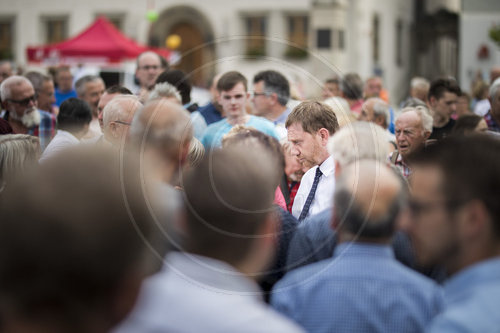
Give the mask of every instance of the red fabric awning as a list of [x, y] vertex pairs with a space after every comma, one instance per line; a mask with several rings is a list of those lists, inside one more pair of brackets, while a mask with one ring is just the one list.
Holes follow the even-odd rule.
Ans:
[[75, 37], [58, 43], [47, 45], [31, 47], [29, 45], [26, 50], [29, 62], [69, 63], [88, 62], [96, 62], [115, 63], [136, 58], [141, 53], [147, 50], [151, 50], [163, 56], [168, 59], [171, 53], [166, 49], [151, 48], [146, 46], [141, 45], [124, 35], [112, 24], [104, 17], [99, 17], [92, 25]]

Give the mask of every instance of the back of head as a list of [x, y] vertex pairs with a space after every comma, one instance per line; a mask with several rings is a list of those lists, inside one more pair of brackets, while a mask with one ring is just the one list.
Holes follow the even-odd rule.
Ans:
[[36, 165], [41, 153], [39, 139], [33, 136], [24, 134], [9, 134], [5, 135], [0, 135], [0, 189], [4, 187], [7, 181], [12, 181], [16, 176], [20, 176], [28, 169]]
[[191, 97], [190, 97], [192, 85], [187, 75], [183, 71], [179, 70], [170, 69], [165, 71], [160, 74], [156, 80], [156, 84], [161, 83], [167, 82], [174, 86], [177, 89], [181, 96], [183, 105], [187, 104], [191, 101]]
[[282, 106], [286, 106], [290, 97], [290, 86], [288, 80], [280, 73], [276, 71], [272, 70], [265, 70], [267, 71], [262, 71], [256, 74], [253, 81], [254, 84], [263, 81], [264, 83], [264, 92], [269, 93], [276, 93], [278, 97], [278, 101]]
[[57, 117], [58, 127], [59, 129], [67, 131], [71, 133], [75, 133], [81, 131], [85, 126], [89, 124], [92, 119], [92, 112], [88, 103], [82, 100], [75, 98], [70, 98], [62, 102]]
[[231, 71], [223, 74], [220, 78], [217, 83], [217, 90], [220, 91], [228, 91], [234, 88], [238, 83], [242, 83], [244, 87], [245, 91], [247, 91], [247, 79], [239, 72], [235, 71]]
[[153, 149], [158, 151], [164, 158], [178, 163], [179, 154], [184, 146], [190, 143], [192, 136], [192, 127], [190, 118], [188, 112], [179, 105], [163, 99], [147, 102], [144, 107], [136, 112], [131, 126], [130, 135], [131, 141], [140, 149]]
[[373, 123], [358, 121], [342, 128], [329, 139], [328, 148], [329, 152], [340, 165], [343, 168], [352, 163], [362, 160], [375, 160], [384, 163], [389, 155], [386, 132], [379, 126]]
[[429, 102], [433, 96], [437, 100], [443, 97], [443, 95], [447, 92], [456, 94], [458, 96], [462, 93], [455, 79], [451, 78], [440, 78], [435, 80], [431, 83], [428, 95]]
[[112, 85], [105, 90], [105, 93], [110, 94], [129, 95], [133, 95], [133, 93], [127, 88], [123, 86], [119, 85]]
[[477, 134], [468, 136], [451, 136], [440, 142], [429, 146], [423, 151], [415, 153], [412, 157], [413, 167], [424, 166], [434, 166], [440, 169], [444, 178], [442, 186], [443, 194], [449, 204], [450, 209], [456, 210], [463, 205], [473, 200], [479, 200], [484, 204], [489, 214], [495, 239], [500, 240], [500, 193], [500, 154], [500, 140], [494, 136]]
[[481, 120], [485, 119], [475, 114], [466, 114], [459, 117], [454, 125], [452, 133], [455, 135], [464, 135], [468, 134], [473, 133], [476, 128]]
[[498, 95], [500, 88], [500, 78], [497, 78], [491, 85], [489, 91], [489, 96], [492, 102], [496, 97]]
[[156, 100], [161, 98], [172, 99], [178, 101], [179, 104], [182, 103], [182, 99], [180, 94], [176, 87], [173, 85], [167, 82], [162, 82], [164, 83], [158, 83], [156, 84], [151, 92], [148, 97], [148, 101]]
[[[257, 147], [253, 150], [244, 152], [230, 147], [220, 150], [214, 150], [195, 168], [190, 169], [184, 176], [183, 183], [185, 194], [185, 201], [187, 225], [187, 248], [190, 252], [224, 261], [235, 266], [246, 260], [256, 237], [272, 209], [275, 188], [273, 184], [273, 166], [265, 157], [267, 153]], [[254, 163], [258, 158], [260, 163]]]
[[325, 103], [313, 101], [306, 101], [298, 105], [291, 113], [288, 117], [285, 126], [288, 127], [295, 123], [301, 124], [304, 131], [314, 135], [319, 129], [323, 128], [327, 129], [330, 135], [332, 135], [338, 130], [339, 126], [336, 115], [332, 108]]
[[[55, 157], [15, 182], [14, 186], [8, 187], [0, 203], [2, 214], [0, 225], [0, 237], [2, 245], [0, 256], [0, 307], [2, 311], [2, 322], [15, 320], [36, 325], [48, 323], [63, 327], [65, 331], [85, 331], [88, 325], [98, 323], [106, 326], [106, 331], [125, 316], [133, 304], [141, 280], [151, 267], [147, 243], [152, 231], [152, 221], [140, 187], [140, 181], [136, 167], [126, 157], [93, 147], [79, 147], [67, 152], [64, 156]], [[123, 296], [130, 292], [129, 298]], [[118, 305], [118, 300], [125, 302]]]
[[389, 242], [395, 230], [397, 219], [406, 199], [406, 195], [402, 182], [391, 169], [384, 164], [377, 161], [363, 160], [351, 164], [343, 169], [336, 182], [334, 198], [334, 224], [340, 235], [341, 240], [355, 240], [370, 242]]
[[342, 80], [342, 91], [346, 99], [357, 100], [363, 98], [363, 82], [358, 74], [354, 73], [347, 73]]

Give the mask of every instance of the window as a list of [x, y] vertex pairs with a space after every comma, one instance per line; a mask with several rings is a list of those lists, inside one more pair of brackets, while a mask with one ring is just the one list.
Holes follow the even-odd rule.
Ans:
[[379, 61], [380, 56], [379, 49], [379, 29], [380, 24], [378, 15], [375, 14], [373, 18], [372, 25], [372, 60], [376, 63], [380, 62]]
[[14, 41], [14, 18], [8, 19], [0, 19], [0, 59], [13, 60], [14, 56], [13, 39]]
[[317, 48], [320, 49], [330, 49], [331, 47], [331, 30], [329, 29], [318, 29], [317, 32]]
[[292, 58], [306, 58], [308, 54], [307, 48], [308, 44], [308, 17], [303, 15], [292, 15], [287, 17], [288, 29], [288, 40], [292, 43], [286, 48], [285, 56]]
[[45, 43], [54, 43], [62, 41], [68, 38], [68, 26], [67, 21], [68, 21], [66, 17], [60, 17], [58, 18], [44, 18], [45, 32]]
[[401, 19], [398, 19], [396, 23], [396, 41], [395, 50], [396, 54], [395, 55], [395, 59], [397, 66], [402, 66], [403, 64], [403, 23]]
[[264, 56], [266, 53], [266, 41], [265, 39], [267, 27], [266, 17], [262, 16], [255, 16], [251, 17], [245, 17], [246, 29], [246, 35], [248, 36], [246, 40], [246, 51], [247, 55], [254, 56]]
[[100, 16], [103, 16], [107, 18], [118, 30], [123, 30], [124, 14], [120, 13], [97, 13], [95, 16], [96, 18]]

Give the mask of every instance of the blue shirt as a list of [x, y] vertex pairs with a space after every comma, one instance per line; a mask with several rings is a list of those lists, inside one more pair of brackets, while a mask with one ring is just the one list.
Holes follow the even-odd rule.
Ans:
[[59, 108], [61, 104], [61, 103], [67, 99], [71, 98], [72, 97], [77, 98], [77, 95], [76, 90], [73, 89], [67, 92], [62, 93], [59, 89], [55, 89], [55, 94], [56, 104]]
[[442, 309], [443, 301], [441, 289], [437, 284], [417, 273], [412, 271], [396, 261], [392, 250], [389, 246], [361, 243], [342, 243], [336, 247], [333, 258], [300, 268], [287, 274], [273, 289], [271, 304], [275, 309], [294, 320], [310, 332], [421, 332]]
[[[233, 126], [226, 119], [221, 120], [208, 126], [203, 137], [201, 141], [206, 148], [215, 147], [220, 147], [222, 140], [223, 136], [227, 134], [231, 130]], [[251, 115], [249, 119], [244, 125], [250, 127], [252, 127], [258, 130], [279, 140], [274, 124], [268, 120], [264, 118]]]
[[465, 269], [454, 276], [444, 285], [445, 297], [445, 311], [433, 321], [429, 331], [432, 332], [500, 332], [500, 258], [486, 260]]
[[217, 122], [223, 119], [221, 113], [217, 110], [212, 102], [211, 102], [206, 105], [202, 107], [201, 106], [198, 110], [203, 117], [207, 125]]

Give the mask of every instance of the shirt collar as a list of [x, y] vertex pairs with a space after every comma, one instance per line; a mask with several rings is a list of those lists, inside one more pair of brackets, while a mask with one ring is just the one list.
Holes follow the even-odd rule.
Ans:
[[334, 172], [335, 168], [335, 165], [334, 160], [332, 156], [329, 156], [323, 163], [319, 165], [319, 167], [322, 173], [325, 177], [327, 177]]
[[391, 246], [386, 244], [365, 243], [359, 242], [344, 242], [335, 247], [334, 254], [335, 257], [344, 256], [372, 256], [390, 258], [394, 258], [394, 254], [393, 250]]
[[284, 112], [273, 121], [273, 122], [275, 125], [280, 124], [285, 124], [286, 122], [286, 120], [291, 112], [291, 109], [287, 108], [286, 108]]
[[229, 264], [222, 261], [207, 257], [183, 252], [172, 252], [167, 255], [164, 267], [164, 272], [180, 275], [182, 278], [186, 278], [190, 282], [203, 288], [226, 294], [236, 294], [255, 297], [257, 299], [262, 300], [262, 293], [257, 284], [249, 278]]
[[483, 286], [486, 284], [500, 281], [500, 258], [496, 258], [485, 260], [464, 269], [451, 278], [445, 283], [444, 288], [447, 299], [451, 302], [459, 301], [467, 292], [479, 286]]

